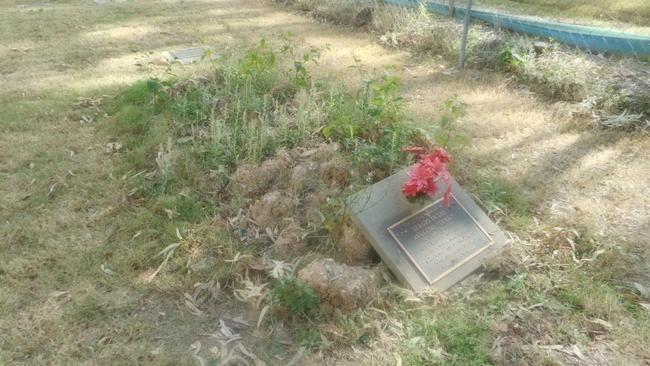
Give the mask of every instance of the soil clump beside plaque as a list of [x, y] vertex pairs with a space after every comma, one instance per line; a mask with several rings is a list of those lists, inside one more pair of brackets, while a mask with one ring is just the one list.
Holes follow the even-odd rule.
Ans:
[[303, 281], [311, 286], [321, 297], [329, 302], [334, 306], [350, 310], [366, 305], [376, 297], [381, 278], [377, 269], [369, 269], [361, 267], [336, 263], [333, 259], [328, 258], [314, 261], [299, 272], [298, 277]]
[[353, 223], [347, 221], [343, 226], [341, 238], [338, 243], [345, 254], [346, 263], [369, 263], [373, 257], [374, 251], [371, 245]]

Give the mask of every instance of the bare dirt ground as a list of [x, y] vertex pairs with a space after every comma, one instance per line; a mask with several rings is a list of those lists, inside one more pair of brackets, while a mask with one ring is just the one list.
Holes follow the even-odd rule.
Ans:
[[[584, 228], [607, 238], [605, 250], [616, 250], [619, 244], [629, 243], [640, 260], [630, 279], [650, 287], [647, 256], [650, 236], [650, 135], [639, 133], [603, 131], [575, 123], [562, 106], [547, 103], [524, 90], [515, 90], [501, 76], [478, 72], [450, 73], [445, 66], [430, 60], [415, 60], [405, 53], [380, 47], [371, 35], [349, 29], [316, 23], [299, 15], [289, 14], [271, 3], [248, 0], [198, 1], [132, 1], [99, 5], [91, 1], [56, 1], [45, 7], [19, 8], [16, 1], [4, 1], [0, 8], [0, 259], [0, 364], [194, 364], [192, 344], [219, 327], [219, 320], [241, 315], [254, 324], [257, 314], [243, 314], [238, 304], [223, 304], [221, 313], [194, 316], [185, 309], [178, 294], [167, 292], [163, 285], [146, 285], [116, 273], [103, 264], [114, 255], [111, 236], [122, 229], [111, 220], [124, 208], [121, 178], [113, 176], [114, 162], [105, 152], [106, 142], [95, 133], [94, 122], [82, 123], [72, 106], [82, 97], [109, 95], [135, 80], [163, 73], [163, 68], [146, 64], [165, 50], [205, 44], [218, 49], [242, 46], [291, 31], [303, 44], [330, 48], [323, 55], [317, 72], [357, 86], [363, 77], [353, 66], [357, 57], [368, 73], [388, 71], [402, 78], [410, 112], [419, 119], [436, 120], [439, 103], [455, 93], [468, 107], [461, 126], [471, 140], [457, 159], [458, 169], [472, 170], [499, 177], [521, 187], [535, 199], [537, 216], [549, 226]], [[614, 364], [622, 349], [639, 347], [633, 340], [614, 351], [605, 350], [587, 364]], [[351, 365], [389, 362], [380, 355], [364, 354], [352, 357]], [[209, 67], [203, 64], [174, 68], [176, 74], [198, 74]], [[644, 362], [641, 356], [629, 362], [635, 364]]]

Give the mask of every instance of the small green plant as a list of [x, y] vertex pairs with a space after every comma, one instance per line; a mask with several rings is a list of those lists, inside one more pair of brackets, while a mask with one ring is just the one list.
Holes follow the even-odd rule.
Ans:
[[320, 346], [322, 342], [322, 338], [320, 333], [317, 329], [307, 328], [298, 328], [296, 336], [299, 341], [301, 346], [307, 350], [311, 350]]
[[405, 115], [403, 99], [399, 94], [400, 83], [398, 78], [385, 75], [378, 79], [366, 80], [362, 89], [353, 96], [346, 93], [337, 93], [331, 96], [329, 102], [329, 115], [330, 123], [323, 130], [323, 135], [327, 138], [332, 138], [339, 141], [351, 143], [357, 138], [371, 142], [375, 142], [381, 138], [387, 130], [403, 122]]
[[522, 65], [524, 61], [522, 57], [518, 53], [518, 52], [514, 47], [510, 46], [505, 46], [497, 55], [497, 67], [500, 69], [512, 72]]
[[262, 74], [269, 73], [273, 73], [277, 64], [277, 58], [275, 53], [266, 40], [262, 39], [258, 46], [248, 49], [244, 56], [242, 58], [239, 63], [239, 72], [247, 77], [254, 78], [258, 77]]
[[325, 137], [340, 142], [351, 155], [352, 165], [363, 175], [367, 173], [374, 176], [371, 180], [379, 179], [393, 172], [394, 168], [402, 165], [407, 160], [403, 148], [411, 144], [418, 131], [412, 123], [407, 122], [403, 98], [400, 95], [400, 82], [398, 78], [385, 75], [379, 78], [366, 80], [362, 88], [355, 94], [336, 91], [330, 94], [326, 104], [328, 124], [322, 131]]
[[304, 315], [316, 307], [318, 303], [318, 299], [313, 289], [295, 277], [291, 276], [282, 278], [273, 289], [273, 301], [289, 312], [290, 316]]
[[[408, 160], [403, 148], [409, 145], [415, 133], [413, 129], [405, 125], [397, 125], [385, 129], [382, 136], [374, 143], [359, 139], [355, 139], [353, 147], [353, 165], [363, 172], [380, 171], [384, 175], [392, 173], [395, 168], [403, 166]], [[382, 178], [381, 176], [376, 178]]]
[[304, 87], [309, 87], [311, 83], [311, 75], [308, 68], [308, 64], [311, 63], [317, 65], [322, 53], [322, 49], [317, 47], [311, 47], [303, 52], [302, 53], [298, 52], [295, 42], [293, 42], [293, 34], [289, 33], [282, 36], [283, 44], [280, 51], [284, 56], [293, 60], [293, 65], [294, 71], [292, 77], [293, 81], [297, 86]]
[[443, 102], [440, 108], [441, 116], [438, 122], [435, 137], [436, 135], [436, 143], [441, 146], [451, 150], [455, 148], [462, 147], [466, 141], [466, 137], [458, 130], [458, 121], [465, 113], [465, 106], [459, 99], [458, 95], [454, 95]]

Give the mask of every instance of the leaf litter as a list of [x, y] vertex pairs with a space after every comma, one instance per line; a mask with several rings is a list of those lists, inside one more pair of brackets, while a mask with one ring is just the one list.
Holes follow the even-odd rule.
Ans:
[[[216, 345], [210, 347], [208, 351], [212, 359], [216, 358], [219, 362], [215, 365], [224, 366], [239, 363], [252, 366], [266, 366], [266, 363], [244, 345], [242, 336], [227, 324], [223, 318], [220, 318], [217, 330], [212, 333], [200, 334], [207, 337], [211, 340], [216, 341]], [[206, 364], [205, 358], [201, 355], [202, 345], [201, 341], [196, 341], [190, 347], [190, 351], [195, 359], [202, 365]], [[250, 326], [241, 316], [230, 319], [236, 323], [245, 326]]]

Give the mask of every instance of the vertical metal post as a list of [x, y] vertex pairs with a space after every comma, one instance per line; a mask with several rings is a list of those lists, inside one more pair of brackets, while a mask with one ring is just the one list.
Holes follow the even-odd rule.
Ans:
[[449, 4], [448, 15], [449, 17], [453, 17], [455, 10], [455, 0], [449, 0]]
[[459, 54], [459, 69], [463, 69], [464, 67], [466, 50], [468, 34], [470, 23], [470, 14], [473, 0], [468, 0], [467, 7], [465, 11], [464, 22], [464, 27], [462, 37], [461, 46]]

